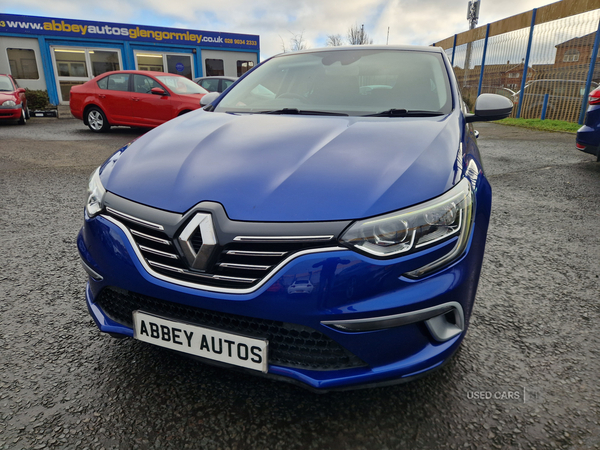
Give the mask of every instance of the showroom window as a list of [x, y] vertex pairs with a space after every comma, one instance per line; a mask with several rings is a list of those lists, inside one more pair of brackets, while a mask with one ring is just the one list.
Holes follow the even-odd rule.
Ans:
[[95, 50], [89, 52], [92, 69], [93, 76], [96, 76], [106, 72], [112, 71], [116, 71], [120, 70], [119, 56], [118, 53], [111, 51], [103, 51]]
[[163, 59], [163, 54], [145, 54], [137, 53], [136, 56], [137, 69], [140, 70], [164, 72]]
[[30, 49], [7, 48], [7, 52], [11, 73], [12, 76], [17, 79], [39, 79], [39, 74], [34, 50]]
[[205, 62], [206, 72], [206, 76], [224, 76], [224, 64], [222, 59], [206, 59]]
[[237, 61], [237, 76], [239, 77], [245, 73], [249, 70], [254, 67], [254, 62], [252, 61]]
[[192, 62], [191, 55], [187, 54], [161, 53], [140, 52], [135, 54], [136, 60], [136, 65], [138, 70], [154, 71], [159, 72], [164, 72], [181, 75], [189, 79], [193, 79]]
[[54, 52], [59, 77], [88, 77], [88, 74], [85, 50], [55, 49]]

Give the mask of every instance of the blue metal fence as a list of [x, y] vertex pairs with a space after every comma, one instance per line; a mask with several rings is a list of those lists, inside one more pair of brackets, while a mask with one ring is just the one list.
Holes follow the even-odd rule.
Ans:
[[598, 53], [600, 46], [600, 10], [597, 1], [565, 0], [453, 36], [435, 44], [444, 48], [461, 86], [463, 97], [468, 105], [472, 108], [476, 97], [482, 93], [498, 93], [511, 99], [515, 104], [513, 116], [525, 118], [541, 118], [544, 109], [545, 118], [583, 123], [589, 92], [600, 85], [600, 67]]

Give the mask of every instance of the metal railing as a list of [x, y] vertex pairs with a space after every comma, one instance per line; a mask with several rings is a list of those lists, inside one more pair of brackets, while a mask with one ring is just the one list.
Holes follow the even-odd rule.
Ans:
[[516, 104], [512, 116], [524, 118], [541, 118], [583, 123], [589, 92], [600, 86], [600, 68], [598, 51], [600, 43], [600, 0], [564, 0], [467, 31], [433, 44], [444, 49], [451, 62], [465, 101], [471, 110], [477, 96], [482, 93], [495, 93], [506, 96]]

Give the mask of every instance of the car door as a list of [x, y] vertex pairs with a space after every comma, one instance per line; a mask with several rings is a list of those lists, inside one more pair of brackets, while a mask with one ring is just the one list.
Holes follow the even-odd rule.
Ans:
[[98, 82], [99, 89], [97, 94], [99, 105], [107, 116], [108, 120], [111, 124], [126, 124], [130, 122], [131, 110], [131, 93], [129, 89], [129, 80], [130, 74], [125, 73], [112, 74]]
[[[132, 117], [137, 122], [144, 125], [153, 126], [159, 125], [173, 118], [173, 108], [171, 96], [168, 90], [156, 80], [149, 76], [138, 74], [133, 74], [133, 94], [131, 104]], [[164, 95], [154, 94], [150, 91], [154, 88], [161, 88], [165, 93]]]

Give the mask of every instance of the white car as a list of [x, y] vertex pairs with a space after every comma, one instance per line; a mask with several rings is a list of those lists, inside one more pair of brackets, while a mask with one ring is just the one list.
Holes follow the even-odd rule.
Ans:
[[305, 280], [297, 280], [293, 282], [293, 284], [288, 287], [288, 294], [309, 294], [313, 292], [314, 287], [309, 280], [303, 279]]

